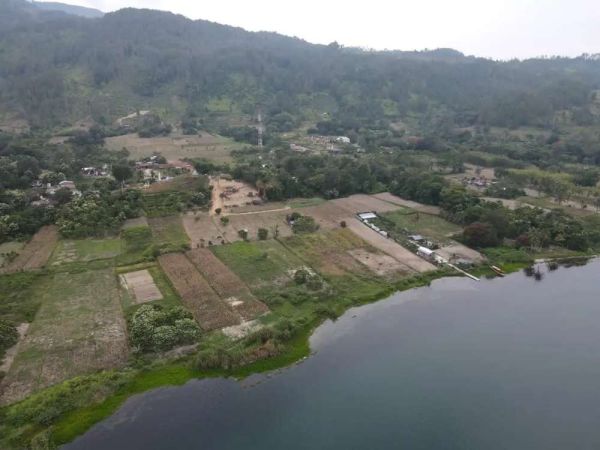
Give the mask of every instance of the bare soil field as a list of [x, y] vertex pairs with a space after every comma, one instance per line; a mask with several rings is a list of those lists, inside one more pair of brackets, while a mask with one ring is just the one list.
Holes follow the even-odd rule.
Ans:
[[21, 342], [16, 356], [9, 372], [2, 383], [2, 403], [10, 403], [21, 399], [32, 392], [70, 378], [103, 369], [109, 369], [122, 366], [128, 358], [128, 348], [126, 326], [121, 307], [117, 282], [112, 269], [105, 269], [78, 273], [58, 273], [44, 281], [33, 294], [41, 296], [41, 306], [25, 337]]
[[214, 177], [210, 179], [213, 187], [212, 194], [212, 201], [211, 214], [216, 214], [215, 210], [219, 208], [225, 213], [232, 212], [232, 209], [251, 205], [255, 202], [261, 202], [257, 189], [247, 183], [235, 180], [231, 180], [221, 177]]
[[241, 320], [219, 297], [206, 280], [187, 257], [179, 252], [160, 256], [158, 260], [161, 267], [180, 296], [183, 302], [193, 315], [203, 330], [212, 330], [239, 324]]
[[16, 258], [2, 270], [0, 270], [0, 273], [12, 273], [24, 270], [30, 270], [39, 269], [45, 266], [49, 259], [53, 251], [58, 239], [58, 231], [56, 226], [50, 225], [41, 228], [25, 246]]
[[417, 272], [423, 272], [435, 270], [435, 266], [414, 254], [391, 239], [385, 237], [365, 225], [356, 218], [352, 218], [347, 223], [348, 228], [374, 247], [393, 257], [393, 258]]
[[354, 249], [347, 252], [358, 261], [368, 267], [375, 274], [382, 277], [391, 277], [408, 274], [412, 272], [412, 270], [387, 254], [371, 252], [364, 249]]
[[190, 238], [192, 248], [214, 245], [219, 245], [223, 242], [229, 243], [241, 240], [238, 233], [241, 230], [247, 230], [249, 240], [256, 240], [258, 229], [263, 228], [268, 230], [270, 239], [274, 237], [276, 228], [279, 237], [291, 236], [292, 232], [285, 219], [289, 211], [268, 211], [238, 214], [231, 214], [227, 216], [229, 222], [226, 226], [222, 224], [219, 216], [212, 216], [206, 213], [188, 213], [182, 216], [184, 229]]
[[106, 138], [106, 148], [111, 151], [119, 151], [124, 148], [128, 150], [132, 159], [140, 159], [159, 153], [169, 161], [179, 160], [186, 158], [204, 158], [217, 163], [226, 163], [231, 161], [230, 151], [239, 148], [239, 144], [230, 139], [219, 136], [214, 136], [202, 131], [201, 136], [193, 135], [189, 136], [175, 133], [165, 137], [141, 138], [136, 134], [129, 134], [121, 136]]
[[212, 253], [210, 250], [203, 248], [191, 250], [186, 253], [189, 259], [209, 282], [212, 287], [219, 295], [223, 299], [246, 321], [251, 320], [267, 312], [268, 308], [253, 295], [243, 281]]
[[135, 304], [139, 304], [162, 299], [163, 297], [154, 280], [148, 270], [141, 270], [139, 271], [131, 272], [120, 275], [122, 282], [125, 287], [132, 295]]
[[443, 257], [451, 262], [458, 258], [462, 258], [471, 260], [477, 263], [483, 262], [485, 259], [485, 257], [477, 251], [458, 243], [456, 243], [451, 245], [445, 246], [437, 250], [436, 249], [436, 253]]
[[388, 192], [372, 195], [376, 198], [392, 204], [413, 209], [417, 211], [427, 213], [427, 214], [438, 215], [440, 214], [440, 208], [436, 206], [426, 205], [399, 197], [392, 194]]

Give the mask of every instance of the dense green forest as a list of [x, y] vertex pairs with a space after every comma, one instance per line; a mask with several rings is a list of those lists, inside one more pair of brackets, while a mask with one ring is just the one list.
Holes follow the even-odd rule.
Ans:
[[66, 124], [87, 116], [106, 123], [137, 108], [152, 106], [161, 108], [179, 119], [191, 114], [201, 117], [211, 111], [211, 105], [218, 101], [232, 112], [254, 112], [258, 106], [265, 110], [273, 128], [287, 128], [302, 120], [323, 113], [330, 115], [320, 129], [337, 133], [367, 126], [385, 128], [389, 123], [416, 116], [429, 129], [439, 134], [458, 127], [481, 126], [552, 126], [559, 120], [585, 126], [596, 123], [596, 91], [600, 83], [600, 61], [593, 56], [501, 62], [467, 56], [450, 49], [418, 52], [374, 52], [342, 47], [336, 44], [318, 45], [272, 33], [251, 33], [241, 29], [156, 11], [125, 9], [93, 20], [44, 10], [22, 0], [3, 0], [0, 4], [0, 96], [7, 109], [18, 113], [35, 126]]

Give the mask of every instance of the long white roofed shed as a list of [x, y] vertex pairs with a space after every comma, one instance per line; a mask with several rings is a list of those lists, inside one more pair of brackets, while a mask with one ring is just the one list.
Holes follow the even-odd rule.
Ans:
[[357, 216], [362, 220], [369, 220], [376, 219], [377, 217], [377, 215], [375, 213], [371, 212], [365, 212], [361, 213], [358, 213]]

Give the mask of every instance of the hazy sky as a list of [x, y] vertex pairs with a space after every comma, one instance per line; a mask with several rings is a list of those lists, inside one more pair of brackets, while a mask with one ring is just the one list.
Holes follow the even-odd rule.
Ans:
[[311, 42], [326, 44], [335, 40], [344, 45], [383, 49], [411, 50], [428, 48], [451, 47], [468, 54], [504, 59], [516, 57], [520, 58], [545, 55], [562, 55], [575, 56], [584, 53], [600, 53], [600, 0], [339, 0], [121, 0], [62, 0], [67, 3], [93, 7], [109, 12], [126, 6], [167, 10], [195, 19], [204, 19], [245, 28], [253, 31], [266, 30], [299, 37]]

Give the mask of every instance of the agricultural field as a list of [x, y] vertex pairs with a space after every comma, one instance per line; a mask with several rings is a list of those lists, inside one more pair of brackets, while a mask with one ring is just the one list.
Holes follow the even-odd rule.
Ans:
[[144, 193], [156, 193], [172, 191], [194, 192], [202, 189], [206, 189], [208, 185], [208, 181], [207, 177], [203, 176], [182, 175], [173, 178], [170, 180], [151, 184], [145, 189]]
[[217, 294], [188, 258], [182, 253], [172, 253], [160, 256], [158, 260], [161, 267], [178, 293], [183, 303], [192, 314], [202, 329], [206, 331], [237, 325], [241, 322], [239, 315], [233, 312], [230, 308]]
[[282, 285], [292, 280], [295, 271], [304, 268], [306, 264], [277, 240], [271, 239], [266, 241], [246, 242], [240, 241], [228, 245], [211, 247], [212, 252], [231, 269], [252, 289], [268, 286], [275, 286]]
[[163, 299], [162, 294], [156, 285], [152, 276], [147, 269], [146, 269], [125, 273], [120, 275], [120, 279], [122, 284], [129, 294], [133, 304], [140, 304]]
[[228, 224], [223, 224], [220, 217], [201, 212], [188, 212], [182, 216], [183, 225], [191, 241], [192, 248], [240, 241], [239, 230], [247, 230], [249, 240], [257, 240], [258, 228], [268, 229], [269, 237], [282, 237], [291, 235], [292, 231], [286, 221], [286, 215], [291, 213], [290, 209], [283, 211], [261, 211], [245, 213], [236, 213], [225, 216]]
[[186, 158], [199, 159], [206, 159], [219, 164], [231, 162], [231, 151], [240, 148], [240, 144], [231, 139], [202, 132], [201, 136], [195, 135], [183, 135], [175, 132], [168, 136], [163, 136], [148, 138], [141, 138], [136, 134], [130, 134], [106, 138], [106, 148], [111, 151], [118, 151], [125, 149], [130, 153], [130, 159], [139, 160], [157, 154], [162, 154], [169, 162]]
[[126, 326], [120, 302], [117, 282], [112, 268], [78, 273], [58, 273], [49, 276], [34, 287], [32, 294], [39, 297], [41, 305], [26, 335], [19, 345], [19, 350], [7, 375], [2, 383], [2, 403], [9, 403], [23, 398], [32, 392], [75, 376], [93, 372], [97, 370], [115, 368], [124, 365], [128, 356], [128, 348]]
[[368, 227], [356, 218], [351, 218], [347, 224], [348, 228], [367, 242], [372, 246], [389, 255], [412, 271], [420, 273], [435, 270], [435, 266], [416, 255], [390, 238], [385, 237]]
[[122, 252], [122, 241], [118, 238], [109, 238], [107, 239], [92, 239], [70, 240], [60, 240], [57, 245], [52, 255], [50, 262], [51, 266], [74, 262], [87, 262], [100, 259], [107, 259], [116, 257]]
[[7, 242], [0, 244], [0, 268], [1, 268], [8, 264], [14, 258], [12, 257], [16, 255], [24, 248], [24, 242], [13, 241], [11, 242]]
[[189, 250], [186, 254], [190, 260], [207, 280], [211, 286], [217, 293], [235, 312], [239, 314], [244, 321], [252, 320], [269, 311], [263, 303], [256, 299], [244, 282], [222, 262], [209, 250], [204, 248]]
[[153, 241], [163, 252], [170, 251], [177, 251], [185, 249], [189, 244], [189, 239], [183, 226], [181, 217], [178, 215], [173, 216], [159, 217], [148, 218], [148, 222], [152, 233]]
[[376, 198], [395, 205], [412, 209], [421, 212], [433, 215], [440, 215], [440, 208], [436, 206], [429, 205], [425, 205], [414, 201], [404, 199], [388, 192], [373, 195], [372, 197]]
[[53, 251], [58, 239], [58, 230], [54, 225], [42, 227], [24, 247], [16, 258], [0, 271], [0, 273], [12, 273], [24, 270], [40, 269], [46, 265]]
[[410, 234], [419, 234], [443, 244], [449, 241], [449, 237], [462, 231], [460, 226], [453, 224], [438, 216], [403, 208], [403, 209], [382, 214], [382, 217], [392, 222], [397, 228], [405, 230]]

